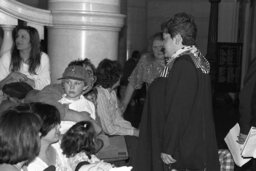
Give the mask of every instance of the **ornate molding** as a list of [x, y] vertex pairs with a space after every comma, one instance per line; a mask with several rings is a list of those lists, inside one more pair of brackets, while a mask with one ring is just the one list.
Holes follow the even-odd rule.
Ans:
[[72, 13], [62, 12], [58, 11], [58, 12], [55, 11], [51, 14], [53, 14], [53, 24], [55, 28], [75, 28], [80, 29], [84, 28], [89, 29], [104, 30], [108, 30], [119, 31], [123, 25], [125, 16], [120, 14], [99, 13], [91, 12], [76, 12]]
[[49, 3], [51, 10], [56, 11], [54, 10], [69, 11], [73, 11], [74, 9], [77, 11], [85, 11], [98, 12], [115, 13], [120, 13], [120, 5], [117, 0], [104, 0], [106, 1], [98, 0], [92, 0], [94, 1], [88, 0], [72, 0], [74, 1], [66, 0], [50, 0]]
[[39, 23], [42, 25], [48, 25], [46, 26], [52, 25], [52, 18], [51, 13], [49, 10], [45, 10], [32, 7], [16, 1], [14, 0], [1, 0], [0, 5], [0, 10], [4, 12], [6, 14], [12, 17], [23, 20], [27, 22], [30, 22]]
[[97, 30], [116, 31], [120, 31], [120, 30], [124, 24], [125, 15], [120, 14], [120, 0], [63, 0], [49, 0], [49, 9], [51, 10], [53, 18], [53, 28], [65, 28], [82, 29]]

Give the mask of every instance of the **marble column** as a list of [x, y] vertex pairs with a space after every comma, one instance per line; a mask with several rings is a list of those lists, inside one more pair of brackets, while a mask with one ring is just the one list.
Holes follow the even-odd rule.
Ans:
[[4, 53], [9, 52], [12, 47], [13, 41], [12, 36], [12, 32], [15, 26], [13, 25], [1, 25], [2, 28], [4, 32], [2, 44], [0, 54], [1, 57]]
[[1, 46], [0, 55], [0, 56], [11, 49], [13, 42], [12, 35], [12, 31], [17, 24], [18, 24], [18, 20], [5, 13], [2, 12], [2, 10], [0, 10], [0, 27], [2, 27], [3, 31], [3, 38]]
[[52, 82], [55, 82], [60, 77], [68, 63], [73, 60], [88, 58], [97, 66], [100, 61], [105, 58], [116, 60], [118, 52], [118, 34], [124, 23], [124, 18], [125, 16], [120, 13], [120, 0], [53, 0], [49, 0], [49, 9], [52, 13], [53, 21], [52, 26], [48, 27], [48, 52], [51, 62], [51, 72]]

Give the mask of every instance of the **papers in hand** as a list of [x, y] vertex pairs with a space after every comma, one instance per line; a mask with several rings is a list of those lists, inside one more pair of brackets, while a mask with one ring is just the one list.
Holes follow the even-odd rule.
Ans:
[[242, 152], [242, 156], [245, 157], [251, 157], [256, 158], [256, 129], [255, 127], [251, 127], [250, 131], [249, 132], [245, 141], [244, 146]]
[[230, 129], [230, 130], [224, 139], [231, 153], [235, 163], [240, 167], [249, 161], [252, 158], [246, 158], [242, 157], [241, 153], [244, 148], [244, 145], [242, 145], [237, 142], [240, 131], [240, 128], [238, 122], [234, 127]]

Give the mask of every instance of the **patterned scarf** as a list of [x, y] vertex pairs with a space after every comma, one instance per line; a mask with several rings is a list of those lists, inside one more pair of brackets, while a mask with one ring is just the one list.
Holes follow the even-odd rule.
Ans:
[[194, 46], [185, 46], [174, 53], [171, 58], [168, 58], [166, 67], [164, 69], [160, 76], [161, 77], [167, 77], [169, 73], [169, 71], [175, 59], [183, 55], [188, 54], [190, 56], [194, 63], [196, 67], [196, 68], [200, 68], [203, 73], [205, 74], [209, 74], [210, 70], [210, 65], [208, 61], [207, 60], [197, 48], [193, 45]]

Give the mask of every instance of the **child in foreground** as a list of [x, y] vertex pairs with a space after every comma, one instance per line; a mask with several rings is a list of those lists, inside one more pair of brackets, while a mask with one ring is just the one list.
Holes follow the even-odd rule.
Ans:
[[115, 167], [109, 163], [102, 161], [95, 156], [95, 152], [96, 153], [102, 148], [103, 144], [103, 142], [95, 138], [96, 134], [93, 126], [91, 122], [85, 121], [81, 121], [72, 126], [62, 137], [61, 146], [63, 153], [68, 159], [68, 164], [71, 166], [72, 170], [81, 171], [86, 171], [86, 170], [94, 168], [95, 170], [100, 169], [103, 171], [109, 171], [122, 169], [123, 170], [131, 170], [131, 167]]

